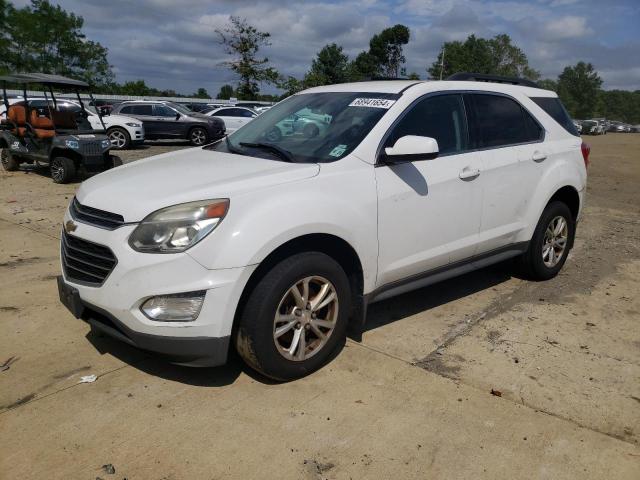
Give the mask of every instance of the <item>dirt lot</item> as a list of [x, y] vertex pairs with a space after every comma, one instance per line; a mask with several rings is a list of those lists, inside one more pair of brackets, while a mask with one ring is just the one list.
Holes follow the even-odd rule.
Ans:
[[[640, 135], [612, 134], [586, 139], [593, 146], [587, 207], [578, 229], [576, 245], [562, 274], [548, 283], [529, 283], [513, 276], [509, 265], [500, 265], [372, 306], [362, 344], [348, 341], [345, 350], [325, 369], [301, 381], [275, 385], [245, 369], [234, 357], [227, 366], [214, 369], [190, 369], [174, 366], [91, 332], [57, 302], [59, 220], [78, 185], [58, 186], [39, 173], [0, 173], [0, 366], [0, 418], [0, 479], [119, 479], [315, 478], [577, 479], [639, 479], [640, 471]], [[128, 161], [179, 146], [160, 144], [121, 155]], [[97, 374], [96, 383], [78, 384], [81, 375]]]

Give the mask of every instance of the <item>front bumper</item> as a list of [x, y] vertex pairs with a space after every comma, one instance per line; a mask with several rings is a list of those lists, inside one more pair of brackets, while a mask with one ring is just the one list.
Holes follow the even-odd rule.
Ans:
[[[75, 316], [86, 321], [94, 328], [144, 350], [160, 353], [179, 363], [203, 366], [213, 366], [225, 363], [236, 308], [245, 285], [255, 266], [217, 270], [208, 270], [186, 253], [170, 254], [148, 254], [136, 252], [128, 246], [128, 238], [136, 225], [125, 225], [114, 230], [107, 230], [75, 221], [76, 229], [71, 235], [108, 247], [117, 259], [117, 263], [101, 286], [91, 286], [69, 277], [64, 270], [59, 284], [61, 299], [66, 306], [63, 293], [72, 289], [76, 291], [80, 306], [73, 312]], [[162, 322], [149, 319], [140, 311], [140, 307], [149, 297], [202, 290], [207, 291], [198, 318], [190, 322]], [[71, 219], [67, 210], [64, 223]]]
[[[134, 331], [107, 311], [81, 300], [76, 289], [65, 283], [62, 276], [57, 277], [59, 295], [60, 299], [76, 317], [88, 323], [93, 330], [101, 332], [113, 338], [145, 351], [157, 354], [174, 363], [196, 366], [217, 366], [226, 363], [228, 351], [230, 336], [218, 337], [175, 337], [142, 333]], [[77, 299], [68, 298], [78, 294]], [[79, 302], [73, 307], [71, 305], [75, 302]]]

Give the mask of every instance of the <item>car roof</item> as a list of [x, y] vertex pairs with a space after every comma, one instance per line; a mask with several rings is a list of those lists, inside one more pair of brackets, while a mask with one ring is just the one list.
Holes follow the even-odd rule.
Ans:
[[416, 89], [430, 91], [455, 90], [472, 90], [494, 92], [507, 94], [522, 93], [531, 97], [557, 97], [556, 93], [552, 91], [534, 87], [482, 81], [430, 80], [419, 81], [413, 80], [384, 80], [382, 81], [369, 81], [338, 84], [316, 87], [305, 90], [299, 93], [348, 92], [357, 92], [399, 94]]
[[70, 78], [59, 75], [42, 73], [21, 73], [19, 74], [13, 74], [0, 77], [0, 81], [25, 84], [36, 83], [47, 85], [70, 86], [84, 88], [89, 88], [89, 84], [83, 81]]

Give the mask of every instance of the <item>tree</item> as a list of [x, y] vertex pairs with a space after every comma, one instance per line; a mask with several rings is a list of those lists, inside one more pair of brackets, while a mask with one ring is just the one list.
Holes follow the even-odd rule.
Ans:
[[305, 87], [342, 83], [348, 81], [348, 56], [343, 53], [343, 48], [334, 43], [324, 46], [318, 53], [316, 57], [312, 62], [311, 68], [305, 77], [304, 83]]
[[240, 77], [237, 93], [239, 99], [255, 99], [259, 92], [259, 82], [277, 83], [279, 75], [273, 68], [267, 66], [268, 58], [257, 58], [257, 53], [261, 47], [270, 45], [270, 33], [259, 31], [245, 20], [236, 16], [230, 16], [231, 25], [222, 30], [215, 29], [219, 37], [219, 43], [224, 46], [226, 53], [233, 56], [233, 60], [223, 63]]
[[221, 87], [219, 92], [216, 97], [218, 99], [222, 99], [227, 100], [233, 97], [234, 97], [235, 93], [232, 85], [230, 85], [226, 84]]
[[557, 91], [559, 96], [567, 109], [574, 118], [587, 118], [595, 111], [603, 82], [591, 63], [587, 63], [580, 61], [574, 66], [567, 66], [559, 76], [557, 84]]
[[409, 42], [410, 36], [410, 32], [409, 28], [400, 24], [394, 26], [386, 29], [378, 34], [373, 36], [370, 42], [369, 54], [373, 56], [377, 62], [378, 72], [382, 76], [394, 78], [399, 76], [400, 67], [406, 60], [403, 54], [403, 46]]
[[408, 74], [407, 77], [408, 80], [420, 80], [420, 77], [418, 73], [416, 72], [412, 72]]
[[200, 89], [199, 87], [196, 93], [194, 93], [193, 97], [198, 98], [209, 99], [210, 97], [206, 89], [201, 87]]
[[511, 38], [504, 34], [498, 35], [491, 39], [480, 38], [472, 34], [463, 42], [459, 41], [445, 42], [436, 60], [427, 70], [432, 79], [446, 78], [456, 72], [470, 72], [508, 76], [523, 77], [535, 80], [539, 78], [540, 74], [529, 66], [527, 57], [522, 50], [511, 42]]
[[282, 99], [295, 94], [305, 88], [303, 82], [291, 76], [286, 77], [288, 78], [283, 78], [278, 82], [277, 87], [280, 89], [284, 90], [284, 94], [281, 97]]
[[541, 88], [554, 91], [557, 91], [558, 86], [556, 81], [552, 79], [544, 79], [537, 81], [537, 83], [540, 88]]
[[58, 74], [84, 80], [93, 85], [106, 85], [113, 81], [113, 75], [107, 59], [107, 49], [98, 43], [88, 40], [82, 31], [84, 22], [83, 18], [67, 12], [57, 5], [53, 5], [46, 0], [32, 0], [31, 5], [16, 9], [4, 0], [0, 1], [0, 23], [4, 23], [0, 44], [3, 70], [22, 72], [33, 71]]
[[371, 79], [378, 76], [378, 64], [374, 56], [366, 51], [362, 51], [349, 65], [349, 80], [356, 81]]

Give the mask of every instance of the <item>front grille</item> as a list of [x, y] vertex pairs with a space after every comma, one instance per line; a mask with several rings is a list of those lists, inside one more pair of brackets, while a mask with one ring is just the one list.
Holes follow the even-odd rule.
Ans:
[[81, 143], [81, 150], [84, 155], [97, 156], [102, 155], [104, 149], [103, 149], [101, 145], [101, 141], [92, 141], [90, 142], [85, 142]]
[[97, 209], [80, 204], [75, 197], [74, 198], [70, 206], [70, 214], [75, 220], [109, 230], [113, 230], [124, 224], [124, 219], [122, 215], [117, 214]]
[[100, 286], [115, 267], [117, 260], [112, 251], [107, 247], [72, 236], [63, 231], [61, 239], [61, 256], [64, 273], [69, 280], [74, 281], [92, 286]]

